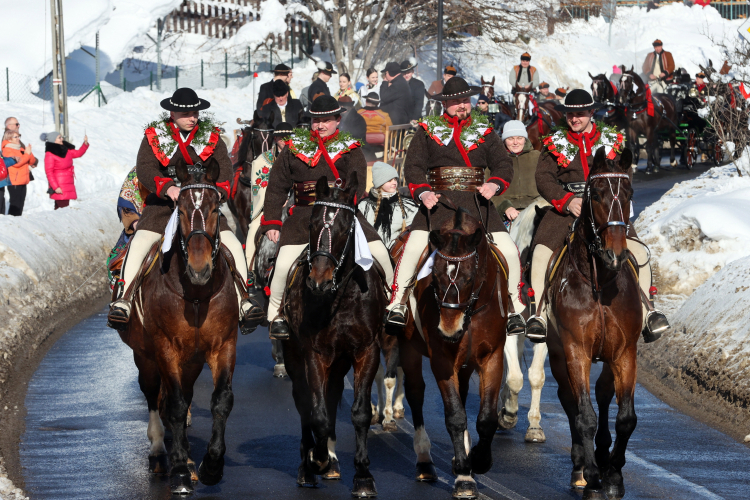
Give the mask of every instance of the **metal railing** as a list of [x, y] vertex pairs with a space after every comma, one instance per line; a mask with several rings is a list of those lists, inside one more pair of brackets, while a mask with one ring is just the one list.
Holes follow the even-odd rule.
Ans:
[[[560, 17], [563, 19], [582, 19], [587, 20], [591, 17], [597, 17], [601, 16], [602, 4], [601, 0], [566, 0], [561, 2]], [[711, 2], [707, 8], [713, 8], [717, 10], [723, 18], [731, 20], [746, 18], [750, 15], [750, 7], [745, 0], [725, 0], [721, 1]], [[668, 0], [653, 2], [649, 2], [644, 0], [617, 0], [617, 7], [634, 7], [647, 8], [650, 3], [657, 8], [672, 3], [687, 3], [682, 0]], [[692, 2], [687, 2], [692, 6]]]

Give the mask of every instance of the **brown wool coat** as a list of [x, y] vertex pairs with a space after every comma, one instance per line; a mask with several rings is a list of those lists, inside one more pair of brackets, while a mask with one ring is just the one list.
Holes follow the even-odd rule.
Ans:
[[[405, 180], [415, 201], [420, 204], [420, 211], [415, 217], [411, 226], [412, 230], [428, 230], [426, 210], [419, 200], [419, 194], [432, 189], [426, 186], [420, 187], [415, 186], [428, 183], [428, 172], [430, 168], [449, 166], [465, 166], [464, 161], [453, 139], [447, 146], [440, 145], [423, 129], [419, 127], [409, 147], [404, 165]], [[485, 142], [467, 153], [472, 166], [489, 170], [491, 177], [501, 178], [509, 184], [513, 181], [513, 164], [499, 136], [493, 131], [484, 136]], [[434, 191], [446, 196], [458, 207], [464, 208], [479, 220], [480, 214], [476, 207], [475, 194], [470, 191]], [[488, 228], [489, 232], [498, 232], [507, 231], [492, 202], [479, 195], [481, 203], [481, 217], [486, 220], [489, 207], [489, 219]], [[431, 211], [431, 229], [439, 229], [446, 220], [454, 218], [455, 212], [439, 202]], [[501, 181], [491, 179], [487, 181], [505, 187]]]
[[[588, 179], [584, 172], [579, 153], [567, 167], [558, 166], [556, 157], [545, 149], [540, 155], [536, 173], [537, 188], [541, 196], [554, 206], [544, 216], [537, 230], [533, 245], [541, 244], [554, 251], [563, 244], [575, 217], [567, 211], [568, 206], [573, 197], [572, 195], [563, 202], [568, 193], [559, 183], [584, 182]], [[594, 155], [586, 157], [589, 167], [593, 167]], [[629, 229], [629, 236], [634, 236], [635, 234], [630, 224]], [[619, 154], [615, 158], [619, 162]], [[629, 173], [632, 182], [632, 172]]]
[[[662, 71], [669, 75], [673, 73], [675, 69], [675, 64], [671, 52], [662, 51], [661, 57]], [[657, 55], [655, 51], [649, 53], [643, 63], [642, 70], [645, 75], [650, 75], [653, 69], [655, 59]]]
[[497, 206], [498, 212], [502, 215], [508, 208], [513, 207], [519, 211], [530, 205], [539, 195], [536, 185], [536, 179], [535, 175], [540, 152], [534, 149], [531, 141], [527, 139], [523, 149], [520, 154], [516, 155], [512, 153], [508, 154], [512, 158], [514, 171], [513, 181], [508, 189], [503, 194], [492, 199], [493, 203]]
[[[294, 155], [289, 148], [285, 147], [275, 161], [271, 171], [264, 204], [264, 217], [266, 224], [261, 225], [260, 230], [264, 233], [272, 229], [281, 230], [279, 245], [301, 245], [309, 243], [309, 224], [313, 206], [294, 206], [291, 215], [283, 222], [283, 226], [269, 221], [280, 221], [283, 207], [287, 199], [288, 194], [295, 182], [316, 181], [323, 175], [331, 182], [337, 180], [323, 157], [315, 167], [311, 167]], [[358, 147], [341, 156], [334, 162], [342, 180], [346, 181], [352, 171], [357, 172], [358, 182], [358, 199], [362, 199], [366, 194], [365, 186], [367, 169], [366, 161], [361, 148]], [[357, 216], [368, 242], [381, 240], [378, 234], [366, 220], [361, 212], [357, 211]]]
[[[174, 179], [163, 186], [157, 196], [156, 177], [168, 178], [167, 170], [158, 160], [144, 135], [136, 160], [136, 171], [139, 182], [149, 193], [144, 200], [144, 208], [136, 230], [146, 230], [162, 234], [174, 209], [174, 203], [166, 194], [169, 187], [177, 185]], [[220, 168], [220, 173], [217, 183], [230, 181], [232, 174], [232, 167], [225, 142], [219, 139], [212, 156], [218, 161]], [[187, 151], [194, 162], [201, 161], [192, 146], [187, 146]], [[182, 157], [178, 148], [171, 158], [169, 165], [175, 165]], [[221, 218], [221, 231], [230, 230], [225, 217]], [[223, 202], [226, 198], [226, 193], [223, 189], [219, 189]]]

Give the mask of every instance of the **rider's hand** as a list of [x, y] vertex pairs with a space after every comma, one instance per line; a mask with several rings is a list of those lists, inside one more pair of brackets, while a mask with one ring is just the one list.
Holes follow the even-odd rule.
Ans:
[[497, 194], [498, 186], [497, 184], [488, 182], [477, 188], [478, 192], [484, 197], [488, 200]]
[[579, 217], [581, 213], [582, 202], [582, 198], [573, 198], [568, 205], [567, 210], [576, 217]]
[[518, 217], [519, 213], [515, 208], [511, 207], [509, 207], [505, 212], [506, 217], [511, 221], [515, 220]]
[[87, 135], [85, 135], [84, 138], [84, 144], [88, 145], [89, 144]]
[[660, 77], [664, 78], [665, 77], [667, 76], [666, 73], [662, 72], [660, 73]]
[[438, 200], [441, 195], [437, 195], [430, 191], [429, 191], [421, 196], [421, 200], [424, 205], [427, 209], [431, 209], [437, 204]]
[[58, 194], [62, 194], [63, 192], [61, 188], [59, 187], [55, 189], [55, 193]]
[[653, 80], [657, 78], [655, 75], [651, 74], [649, 76], [650, 81], [651, 80]]
[[273, 229], [266, 232], [266, 235], [270, 241], [274, 243], [278, 243], [280, 232], [279, 230], [273, 230]]
[[172, 186], [167, 190], [166, 195], [170, 198], [176, 203], [178, 199], [180, 193], [180, 189], [176, 186]]

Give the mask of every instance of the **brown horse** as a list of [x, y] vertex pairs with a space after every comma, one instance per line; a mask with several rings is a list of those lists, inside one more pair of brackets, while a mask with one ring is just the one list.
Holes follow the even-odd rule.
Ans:
[[[628, 216], [633, 192], [628, 174], [632, 155], [627, 148], [618, 160], [605, 160], [604, 147], [596, 152], [593, 166], [585, 188], [582, 212], [564, 246], [551, 259], [544, 296], [550, 305], [548, 343], [551, 370], [559, 385], [558, 396], [568, 417], [572, 438], [571, 456], [573, 463], [571, 486], [584, 489], [583, 499], [621, 498], [625, 493], [622, 474], [627, 443], [635, 428], [637, 420], [634, 407], [637, 343], [641, 332], [642, 318], [640, 292], [637, 274], [638, 264], [627, 249]], [[596, 398], [599, 409], [599, 427], [597, 432], [597, 417], [590, 399], [590, 367], [596, 361], [604, 361], [602, 372], [596, 384]], [[608, 424], [608, 407], [615, 393], [619, 409], [615, 422], [616, 438], [613, 449], [609, 450], [612, 441]]]
[[384, 283], [375, 264], [366, 271], [355, 262], [357, 174], [352, 173], [346, 183], [346, 189], [330, 188], [324, 176], [316, 184], [316, 200], [310, 219], [310, 245], [290, 271], [290, 279], [284, 301], [284, 312], [292, 334], [283, 344], [287, 371], [293, 383], [293, 396], [301, 420], [302, 434], [300, 449], [302, 462], [299, 467], [297, 483], [301, 486], [316, 486], [318, 475], [325, 475], [332, 468], [338, 469], [338, 461], [329, 455], [329, 447], [335, 446], [336, 437], [335, 428], [337, 408], [341, 401], [346, 373], [354, 366], [354, 401], [350, 415], [356, 432], [355, 473], [352, 495], [356, 497], [373, 497], [377, 495], [374, 479], [369, 470], [367, 436], [372, 417], [370, 398], [373, 381], [379, 366], [380, 356], [379, 336], [383, 328], [383, 315], [387, 302]]
[[[424, 427], [423, 407], [425, 388], [422, 372], [422, 356], [428, 357], [444, 403], [446, 426], [454, 446], [453, 471], [457, 476], [453, 489], [453, 498], [477, 498], [478, 492], [472, 473], [484, 474], [493, 466], [491, 444], [498, 426], [497, 412], [498, 398], [503, 376], [505, 333], [509, 307], [506, 266], [491, 248], [482, 225], [463, 209], [458, 209], [453, 220], [449, 220], [441, 229], [430, 232], [431, 248], [435, 248], [434, 265], [430, 276], [417, 281], [410, 303], [410, 314], [405, 330], [399, 337], [401, 361], [405, 376], [405, 393], [412, 412], [415, 431], [414, 448], [417, 453], [417, 481], [436, 481], [437, 474], [430, 455], [430, 442]], [[476, 425], [480, 441], [471, 449], [465, 406], [471, 374], [475, 371], [480, 375], [480, 409]]]
[[616, 127], [623, 131], [626, 127], [624, 108], [616, 103], [616, 101], [619, 91], [617, 87], [613, 82], [609, 80], [605, 74], [601, 74], [594, 76], [588, 73], [590, 78], [592, 79], [591, 88], [594, 101], [603, 105], [596, 113], [596, 119], [608, 125]]
[[542, 144], [541, 139], [552, 132], [553, 127], [558, 124], [563, 120], [563, 114], [554, 109], [555, 103], [542, 101], [536, 105], [537, 112], [532, 112], [533, 103], [536, 102], [530, 86], [526, 87], [516, 87], [513, 89], [514, 103], [514, 118], [523, 122], [526, 128], [529, 140], [531, 141], [535, 149], [541, 151]]
[[187, 417], [193, 394], [193, 386], [205, 363], [211, 368], [214, 384], [211, 405], [213, 428], [207, 451], [198, 471], [199, 480], [206, 485], [215, 485], [222, 479], [225, 449], [224, 434], [227, 418], [233, 406], [232, 378], [235, 365], [239, 310], [235, 285], [242, 282], [233, 271], [232, 255], [220, 244], [220, 195], [215, 183], [219, 175], [219, 164], [212, 158], [206, 162], [206, 175], [199, 181], [190, 175], [184, 162], [176, 166], [177, 176], [182, 185], [177, 203], [179, 226], [172, 248], [164, 255], [160, 247], [151, 251], [157, 254], [146, 261], [152, 263], [138, 275], [131, 286], [140, 286], [133, 300], [135, 312], [127, 329], [119, 333], [124, 342], [133, 349], [140, 387], [146, 398], [150, 416], [147, 434], [152, 443], [149, 458], [151, 473], [166, 473], [166, 453], [161, 415], [172, 430], [173, 443], [169, 456], [171, 490], [173, 494], [190, 494], [193, 490], [189, 465], [189, 445], [186, 433]]
[[617, 103], [624, 107], [625, 120], [627, 132], [627, 147], [633, 151], [633, 159], [637, 165], [640, 150], [639, 135], [646, 136], [647, 171], [658, 171], [661, 162], [660, 147], [661, 143], [660, 134], [668, 134], [670, 145], [670, 163], [673, 167], [677, 166], [675, 155], [676, 133], [678, 120], [675, 109], [675, 103], [670, 95], [658, 93], [653, 95], [641, 78], [633, 69], [627, 70], [622, 66], [623, 71]]

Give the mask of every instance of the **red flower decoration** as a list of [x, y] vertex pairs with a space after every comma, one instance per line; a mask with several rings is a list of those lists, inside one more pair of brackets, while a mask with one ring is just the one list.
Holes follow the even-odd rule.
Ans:
[[533, 288], [529, 288], [527, 293], [528, 297], [533, 298], [535, 296], [535, 292]]
[[270, 297], [271, 293], [270, 287], [266, 286], [264, 288], [264, 293], [268, 296]]
[[262, 181], [260, 185], [260, 186], [264, 188], [267, 187], [268, 183], [267, 181]]
[[257, 185], [259, 185], [261, 183], [261, 179], [260, 178], [256, 178], [255, 183]]
[[265, 174], [269, 173], [269, 171], [268, 167], [263, 167], [262, 169], [262, 173]]
[[655, 286], [651, 286], [649, 289], [649, 294], [652, 295], [652, 296], [657, 294], [657, 288]]

